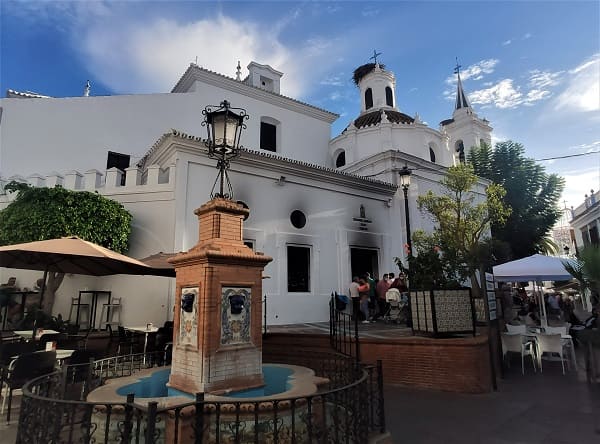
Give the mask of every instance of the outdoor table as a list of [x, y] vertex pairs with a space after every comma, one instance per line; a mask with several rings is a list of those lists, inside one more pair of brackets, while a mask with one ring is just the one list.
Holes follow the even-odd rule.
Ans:
[[98, 296], [106, 294], [108, 298], [108, 304], [110, 304], [112, 291], [92, 290], [83, 290], [79, 291], [78, 298], [78, 302], [76, 319], [75, 323], [79, 326], [80, 306], [81, 302], [81, 298], [83, 294], [91, 294], [90, 310], [89, 317], [90, 315], [89, 324], [91, 329], [95, 329], [95, 323], [97, 310]]
[[[60, 366], [64, 360], [70, 358], [75, 351], [74, 349], [55, 349], [56, 355], [56, 360], [59, 365]], [[11, 359], [14, 360], [18, 358], [18, 354], [17, 356], [12, 356]], [[47, 351], [49, 350], [41, 350], [39, 351], [33, 353], [35, 353]]]
[[124, 326], [125, 329], [131, 331], [145, 334], [143, 354], [143, 363], [145, 366], [146, 360], [146, 353], [148, 338], [148, 333], [154, 333], [158, 332], [158, 327], [152, 326], [149, 324], [145, 326], [129, 326], [131, 327]]
[[[30, 330], [16, 331], [15, 329], [14, 334], [22, 337], [27, 340], [31, 340], [33, 336], [33, 332], [31, 328]], [[60, 334], [60, 332], [54, 330], [48, 329], [49, 330], [44, 329], [42, 334]], [[38, 335], [37, 337], [36, 335], [36, 339], [39, 339]]]
[[66, 359], [70, 358], [75, 351], [74, 349], [56, 349], [56, 360], [60, 362], [61, 362]]

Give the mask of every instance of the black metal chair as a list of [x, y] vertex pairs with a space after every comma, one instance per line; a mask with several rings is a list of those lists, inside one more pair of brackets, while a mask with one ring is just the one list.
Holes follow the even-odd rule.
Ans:
[[[42, 351], [19, 355], [9, 366], [3, 374], [0, 389], [6, 386], [8, 393], [8, 400], [7, 423], [10, 422], [10, 418], [13, 390], [21, 388], [27, 382], [38, 377], [55, 371], [56, 351]], [[6, 393], [4, 393], [0, 413], [3, 413], [6, 399]]]
[[33, 342], [21, 342], [3, 343], [0, 347], [0, 367], [7, 367], [13, 361], [15, 357], [22, 354], [29, 353], [36, 351], [36, 344]]
[[[93, 369], [93, 362], [95, 358], [95, 352], [88, 350], [75, 350], [68, 360], [67, 373], [67, 389], [65, 393], [65, 399], [78, 400], [83, 400], [85, 393], [88, 393], [92, 388], [99, 384], [94, 385], [97, 380], [91, 372]], [[92, 385], [92, 387], [88, 386], [88, 383]]]
[[132, 333], [128, 331], [122, 326], [118, 326], [118, 340], [117, 355], [121, 354], [121, 347], [129, 347], [129, 353], [132, 354], [134, 350], [138, 345], [137, 339]]
[[59, 340], [59, 344], [61, 348], [71, 348], [79, 350], [80, 349], [87, 349], [87, 344], [91, 329], [80, 331], [79, 325], [68, 325], [66, 335], [61, 336]]

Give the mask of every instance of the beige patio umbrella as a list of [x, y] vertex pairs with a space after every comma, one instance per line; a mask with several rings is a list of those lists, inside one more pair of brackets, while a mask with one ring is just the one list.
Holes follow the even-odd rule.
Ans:
[[[119, 274], [164, 276], [169, 277], [175, 277], [174, 269], [155, 268], [134, 259], [74, 236], [55, 239], [18, 244], [0, 247], [0, 267], [35, 270], [44, 271], [44, 286], [48, 271], [54, 272], [99, 276]], [[43, 299], [45, 287], [41, 288], [41, 299]]]
[[148, 266], [152, 267], [156, 269], [165, 270], [172, 270], [173, 273], [174, 274], [175, 266], [166, 260], [180, 253], [169, 253], [159, 252], [143, 258], [139, 261]]

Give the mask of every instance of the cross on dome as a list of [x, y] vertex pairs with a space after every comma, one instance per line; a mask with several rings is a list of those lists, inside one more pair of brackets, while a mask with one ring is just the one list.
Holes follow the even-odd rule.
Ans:
[[380, 52], [379, 53], [375, 50], [373, 50], [373, 56], [369, 58], [375, 61], [373, 62], [377, 65], [378, 64], [377, 59], [378, 55], [379, 56], [383, 54]]

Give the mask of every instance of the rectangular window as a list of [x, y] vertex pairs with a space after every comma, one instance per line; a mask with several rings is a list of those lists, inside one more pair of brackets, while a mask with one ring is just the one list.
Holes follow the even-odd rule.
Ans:
[[244, 245], [245, 245], [251, 249], [254, 250], [255, 242], [254, 240], [246, 239], [243, 240]]
[[276, 152], [276, 126], [265, 122], [261, 122], [260, 145], [260, 149]]
[[590, 244], [590, 237], [586, 226], [585, 228], [581, 230], [582, 238], [584, 246], [585, 247], [589, 246]]
[[596, 226], [594, 226], [590, 228], [589, 232], [589, 236], [590, 244], [596, 246], [600, 245], [600, 239], [598, 229]]
[[310, 292], [310, 247], [300, 246], [292, 246], [290, 244], [287, 248], [287, 264], [288, 292]]
[[[107, 170], [111, 168], [115, 167], [125, 173], [125, 169], [130, 166], [130, 156], [126, 154], [119, 153], [110, 151], [108, 151], [107, 160], [107, 164], [106, 168]], [[125, 186], [126, 177], [124, 173], [121, 177], [121, 186]]]

